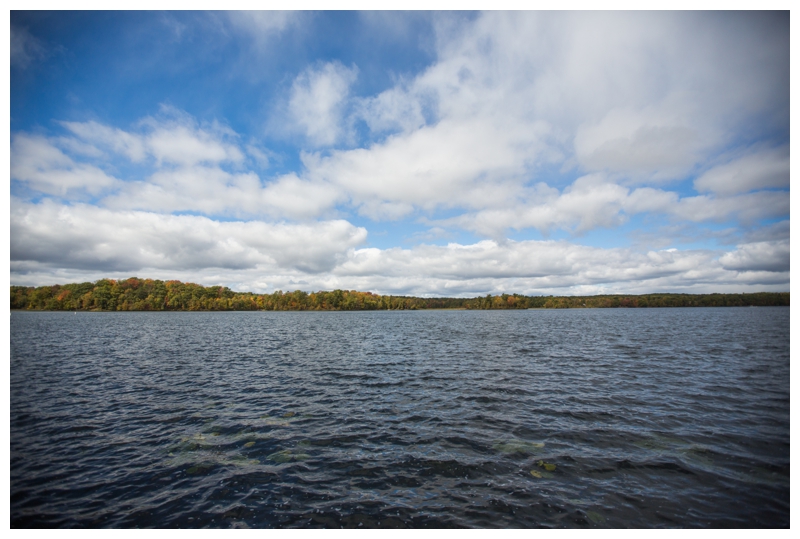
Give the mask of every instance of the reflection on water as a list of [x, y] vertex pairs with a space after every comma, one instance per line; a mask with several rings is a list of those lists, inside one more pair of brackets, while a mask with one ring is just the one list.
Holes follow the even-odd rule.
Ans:
[[329, 313], [11, 313], [11, 522], [13, 527], [762, 527], [789, 526], [789, 308], [693, 309], [480, 312], [464, 311]]

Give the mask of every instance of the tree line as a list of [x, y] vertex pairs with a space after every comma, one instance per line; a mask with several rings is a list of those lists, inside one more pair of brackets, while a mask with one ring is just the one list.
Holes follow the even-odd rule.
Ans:
[[165, 281], [132, 277], [125, 280], [103, 279], [93, 282], [34, 287], [11, 286], [11, 309], [81, 311], [237, 311], [260, 310], [289, 311], [324, 310], [336, 311], [446, 309], [611, 308], [770, 306], [789, 306], [789, 293], [709, 294], [666, 294], [574, 296], [527, 296], [516, 294], [489, 295], [472, 298], [429, 298], [383, 295], [351, 290], [318, 291], [310, 293], [298, 290], [291, 292], [276, 291], [270, 294], [258, 294], [247, 292], [234, 292], [227, 287], [217, 286], [204, 287], [193, 283], [185, 283], [175, 280]]

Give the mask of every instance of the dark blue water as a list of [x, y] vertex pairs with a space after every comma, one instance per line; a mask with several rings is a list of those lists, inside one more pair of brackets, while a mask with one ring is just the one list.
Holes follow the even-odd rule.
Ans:
[[366, 312], [354, 313], [60, 313], [12, 312], [11, 317], [11, 527], [785, 527], [789, 525], [789, 308], [696, 308], [692, 309]]

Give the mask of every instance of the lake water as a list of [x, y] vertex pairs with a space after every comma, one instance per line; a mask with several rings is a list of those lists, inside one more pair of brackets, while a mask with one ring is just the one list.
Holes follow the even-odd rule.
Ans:
[[790, 523], [789, 369], [789, 308], [739, 308], [364, 312], [109, 313], [11, 312], [10, 461], [11, 527], [787, 527]]

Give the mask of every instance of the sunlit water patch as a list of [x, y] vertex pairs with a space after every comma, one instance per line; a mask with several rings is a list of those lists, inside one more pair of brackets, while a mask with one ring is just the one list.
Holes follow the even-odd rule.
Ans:
[[789, 526], [789, 309], [782, 308], [670, 309], [476, 312], [468, 311], [329, 313], [11, 313], [11, 526], [18, 527], [781, 527]]

